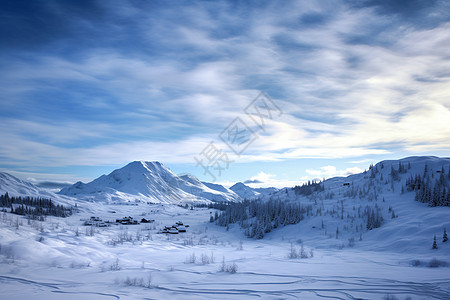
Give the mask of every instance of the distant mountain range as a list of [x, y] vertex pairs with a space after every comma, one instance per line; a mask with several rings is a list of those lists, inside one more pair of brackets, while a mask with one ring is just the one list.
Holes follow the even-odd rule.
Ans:
[[252, 188], [249, 186], [241, 182], [239, 182], [230, 187], [230, 188], [233, 192], [237, 194], [240, 198], [245, 199], [251, 200], [256, 199], [262, 196], [270, 195], [270, 194], [275, 192], [279, 190], [278, 189], [273, 187], [267, 188]]
[[[179, 204], [190, 202], [200, 203], [215, 202], [229, 202], [240, 201], [245, 198], [253, 198], [262, 193], [242, 184], [243, 187], [235, 190], [227, 188], [221, 185], [213, 183], [202, 182], [192, 175], [186, 175], [178, 176], [160, 162], [135, 161], [130, 163], [122, 168], [115, 170], [108, 175], [104, 175], [86, 184], [78, 182], [71, 186], [62, 189], [58, 194], [79, 198], [83, 200], [94, 201], [118, 202], [122, 201], [131, 202], [140, 201], [154, 203]], [[245, 186], [246, 193], [241, 192]]]
[[54, 196], [54, 194], [50, 192], [40, 188], [33, 184], [27, 181], [22, 180], [16, 177], [5, 172], [0, 172], [0, 194], [4, 194], [7, 192], [12, 196], [22, 196], [41, 197], [48, 198]]
[[[215, 183], [202, 182], [192, 175], [186, 175], [178, 176], [160, 162], [134, 161], [123, 167], [87, 183], [78, 182], [68, 187], [63, 188], [59, 193], [55, 194], [50, 191], [36, 186], [31, 183], [17, 178], [5, 172], [0, 172], [0, 193], [8, 192], [13, 195], [68, 199], [73, 198], [84, 201], [97, 201], [109, 203], [129, 203], [140, 202], [172, 204], [223, 202], [234, 202], [246, 199], [266, 199], [270, 198], [285, 199], [295, 198], [291, 189], [261, 188], [252, 188], [240, 182], [236, 183], [230, 189]], [[390, 176], [391, 166], [396, 166], [400, 163], [411, 168], [407, 170], [409, 174], [421, 174], [426, 163], [431, 170], [439, 171], [442, 165], [446, 166], [450, 165], [450, 158], [426, 157], [411, 157], [398, 160], [389, 160], [380, 162], [374, 166], [382, 181]], [[346, 182], [350, 183], [354, 186], [370, 184], [366, 180], [371, 177], [367, 172], [349, 176], [345, 178], [341, 177], [331, 178], [324, 182], [326, 187], [339, 186]]]

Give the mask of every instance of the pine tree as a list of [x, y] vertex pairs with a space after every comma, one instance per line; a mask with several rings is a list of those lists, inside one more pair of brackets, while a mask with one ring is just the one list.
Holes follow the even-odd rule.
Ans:
[[391, 175], [392, 181], [398, 181], [400, 179], [399, 176], [399, 171], [395, 170], [396, 169], [392, 166], [394, 165], [391, 165]]
[[436, 239], [436, 235], [434, 236], [434, 240], [433, 244], [432, 249], [437, 249], [438, 248], [437, 245]]
[[448, 240], [446, 229], [445, 227], [444, 229], [443, 238], [443, 242], [447, 242]]

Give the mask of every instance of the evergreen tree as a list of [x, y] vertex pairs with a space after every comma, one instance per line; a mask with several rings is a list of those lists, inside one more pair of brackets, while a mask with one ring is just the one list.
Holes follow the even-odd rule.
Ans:
[[370, 168], [371, 172], [370, 178], [375, 178], [375, 173], [373, 167], [373, 166]]
[[443, 238], [443, 242], [447, 242], [448, 240], [446, 229], [445, 227], [444, 229]]
[[391, 173], [392, 183], [393, 185], [393, 181], [398, 181], [400, 179], [399, 176], [399, 171], [395, 170], [396, 169], [392, 166], [394, 165], [391, 165]]
[[438, 248], [437, 245], [436, 239], [436, 235], [434, 236], [434, 240], [433, 244], [432, 249], [437, 249]]

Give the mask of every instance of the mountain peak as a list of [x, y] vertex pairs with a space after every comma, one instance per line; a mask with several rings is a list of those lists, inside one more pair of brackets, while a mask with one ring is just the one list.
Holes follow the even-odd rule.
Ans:
[[180, 203], [188, 201], [198, 201], [202, 202], [209, 201], [235, 201], [239, 198], [236, 194], [229, 192], [223, 192], [207, 187], [195, 177], [190, 175], [178, 176], [171, 171], [168, 167], [157, 161], [134, 161], [121, 168], [113, 171], [107, 175], [103, 175], [96, 179], [86, 184], [77, 184], [61, 190], [60, 194], [100, 200], [113, 201], [136, 201], [140, 200], [149, 202]]

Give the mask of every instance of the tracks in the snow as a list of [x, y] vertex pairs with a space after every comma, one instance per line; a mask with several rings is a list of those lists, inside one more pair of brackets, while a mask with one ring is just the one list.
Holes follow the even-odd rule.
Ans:
[[[215, 276], [198, 281], [193, 281], [166, 283], [161, 282], [153, 288], [153, 292], [160, 294], [177, 295], [186, 295], [211, 298], [252, 298], [313, 299], [370, 299], [384, 296], [388, 294], [401, 296], [406, 295], [423, 299], [450, 299], [450, 284], [446, 281], [424, 283], [420, 282], [403, 281], [379, 278], [361, 277], [329, 276], [325, 277], [315, 276], [246, 272], [240, 272], [236, 274], [220, 274], [209, 272], [195, 272], [179, 269], [174, 272], [188, 273], [192, 274], [186, 277], [192, 279], [192, 275], [215, 275]], [[89, 296], [103, 297], [107, 299], [120, 299], [120, 295], [91, 291], [80, 291], [72, 290], [75, 284], [78, 288], [83, 284], [71, 283], [55, 283], [43, 282], [16, 277], [0, 275], [0, 281], [34, 285], [45, 288], [54, 293], [78, 295], [82, 298]]]
[[106, 299], [120, 299], [120, 296], [113, 294], [97, 292], [83, 291], [72, 291], [64, 290], [64, 284], [52, 283], [42, 282], [16, 277], [0, 275], [0, 281], [13, 282], [30, 285], [33, 285], [49, 289], [49, 291], [54, 293], [65, 294], [80, 295], [80, 299], [82, 299], [89, 295], [102, 296]]

